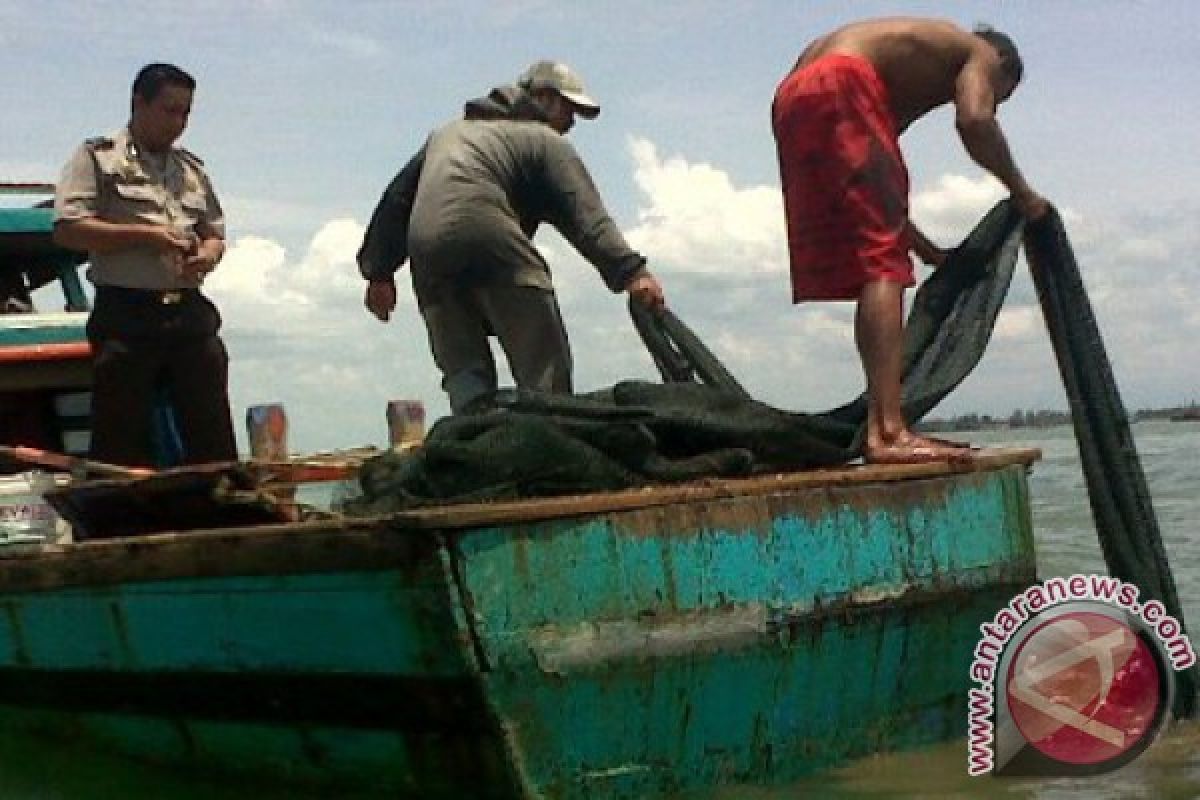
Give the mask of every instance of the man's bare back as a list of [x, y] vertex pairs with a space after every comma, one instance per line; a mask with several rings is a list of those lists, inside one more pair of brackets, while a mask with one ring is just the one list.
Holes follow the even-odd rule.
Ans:
[[[896, 136], [937, 106], [955, 104], [954, 126], [969, 156], [1008, 188], [1019, 210], [1032, 219], [1046, 212], [1046, 201], [1029, 186], [1016, 165], [996, 117], [997, 106], [1009, 98], [1021, 80], [1024, 67], [1011, 38], [983, 25], [972, 33], [943, 20], [898, 17], [863, 21], [845, 26], [813, 42], [801, 55], [795, 69], [804, 68], [829, 55], [853, 56], [870, 63], [886, 91]], [[860, 286], [854, 335], [866, 376], [868, 404], [864, 457], [869, 462], [892, 463], [971, 459], [970, 448], [924, 437], [909, 430], [902, 408], [903, 324], [903, 283], [873, 278]], [[807, 152], [788, 127], [791, 119], [808, 119], [801, 112], [824, 103], [834, 107], [833, 93], [844, 92], [853, 98], [870, 97], [869, 103], [877, 103], [878, 92], [864, 88], [857, 70], [835, 63], [786, 77], [776, 97], [772, 120], [783, 120], [775, 130], [783, 175], [809, 176]], [[939, 251], [908, 219], [905, 225], [906, 236], [893, 237], [903, 259], [911, 248], [930, 264]], [[836, 138], [842, 118], [836, 114], [828, 115], [833, 129], [803, 130], [804, 142], [826, 142], [825, 136]], [[806, 184], [803, 177], [789, 184], [831, 194], [835, 206], [842, 193], [836, 179]], [[825, 208], [821, 203], [806, 204], [803, 197], [793, 203], [801, 229], [811, 206]], [[846, 113], [848, 135], [860, 135], [861, 120]], [[852, 174], [867, 169], [870, 164], [849, 159], [845, 163]], [[849, 102], [847, 106], [866, 119], [868, 115]], [[785, 184], [785, 207], [790, 196]]]
[[972, 58], [988, 58], [988, 46], [975, 35], [948, 22], [927, 19], [898, 17], [863, 21], [842, 27], [814, 41], [802, 53], [795, 67], [800, 68], [825, 55], [842, 54], [862, 57], [873, 65], [888, 90], [891, 107], [899, 134], [932, 109], [955, 100], [960, 73]]

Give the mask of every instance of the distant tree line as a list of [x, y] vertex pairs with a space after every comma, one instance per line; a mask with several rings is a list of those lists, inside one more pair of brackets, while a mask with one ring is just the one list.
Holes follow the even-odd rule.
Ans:
[[[1064, 410], [1015, 410], [1006, 416], [994, 416], [987, 414], [969, 413], [946, 418], [934, 418], [922, 420], [917, 427], [921, 430], [932, 432], [1020, 428], [1039, 428], [1069, 424], [1071, 420], [1071, 414]], [[1134, 422], [1165, 419], [1181, 421], [1194, 420], [1200, 421], [1200, 404], [1193, 400], [1186, 405], [1153, 409], [1140, 409], [1130, 414], [1130, 420]]]

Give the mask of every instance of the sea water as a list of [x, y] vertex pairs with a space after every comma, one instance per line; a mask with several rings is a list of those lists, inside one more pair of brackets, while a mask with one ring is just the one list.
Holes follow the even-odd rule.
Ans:
[[[966, 749], [962, 740], [905, 753], [870, 757], [787, 787], [732, 787], [705, 795], [710, 800], [788, 800], [805, 796], [838, 800], [894, 800], [901, 798], [1003, 798], [1007, 800], [1058, 800], [1068, 798], [1175, 800], [1200, 798], [1200, 723], [1177, 724], [1145, 754], [1118, 772], [1091, 778], [1055, 779], [969, 778], [966, 773]], [[196, 800], [219, 797], [223, 800], [275, 800], [316, 797], [288, 787], [249, 787], [239, 782], [208, 782], [81, 749], [68, 749], [0, 731], [0, 800], [108, 800], [112, 798], [155, 798], [159, 800]], [[1041, 577], [1104, 571], [1071, 428], [1067, 427], [963, 433], [974, 444], [1041, 447], [1043, 458], [1034, 467], [1029, 485]], [[1194, 630], [1200, 630], [1200, 538], [1194, 530], [1200, 518], [1200, 478], [1195, 469], [1196, 452], [1200, 452], [1200, 422], [1156, 422], [1137, 423], [1133, 428], [1186, 618]]]

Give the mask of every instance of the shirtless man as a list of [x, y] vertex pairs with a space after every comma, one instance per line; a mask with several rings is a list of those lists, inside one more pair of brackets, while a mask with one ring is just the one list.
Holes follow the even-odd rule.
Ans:
[[915, 18], [887, 18], [850, 24], [812, 42], [776, 91], [771, 115], [778, 149], [788, 233], [794, 303], [809, 300], [856, 300], [855, 338], [866, 376], [868, 407], [864, 460], [876, 463], [908, 463], [969, 457], [969, 448], [919, 436], [909, 430], [901, 406], [904, 289], [915, 284], [909, 251], [936, 268], [947, 256], [914, 227], [908, 216], [908, 175], [896, 140], [912, 123], [940, 105], [954, 103], [958, 133], [970, 157], [1005, 185], [1021, 212], [1032, 219], [1046, 212], [1047, 202], [1030, 187], [1016, 165], [996, 117], [996, 107], [1010, 96], [1022, 78], [1023, 64], [1010, 38], [985, 26], [971, 33], [945, 21]]

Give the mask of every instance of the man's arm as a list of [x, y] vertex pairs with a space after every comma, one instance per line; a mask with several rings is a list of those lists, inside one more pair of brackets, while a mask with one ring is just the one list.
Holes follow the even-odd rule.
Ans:
[[651, 307], [661, 307], [664, 303], [663, 289], [657, 279], [645, 267], [646, 259], [630, 247], [607, 211], [586, 168], [570, 143], [556, 135], [549, 143], [546, 157], [545, 172], [548, 190], [553, 193], [555, 202], [549, 203], [550, 221], [586, 260], [594, 265], [613, 292], [627, 291], [640, 302]]
[[214, 270], [225, 253], [225, 241], [223, 237], [210, 230], [199, 232], [199, 239], [192, 242], [194, 246], [188, 255], [183, 265], [183, 272], [198, 281], [202, 281], [205, 275]]
[[910, 219], [907, 224], [907, 233], [909, 241], [909, 248], [926, 264], [935, 268], [940, 267], [947, 257], [947, 251], [933, 243]]
[[424, 145], [390, 182], [373, 213], [357, 256], [360, 273], [368, 282], [364, 297], [364, 306], [380, 321], [386, 322], [395, 308], [397, 297], [394, 274], [408, 258], [407, 244], [409, 225], [425, 157]]
[[201, 283], [205, 276], [214, 270], [224, 254], [226, 249], [224, 212], [207, 175], [200, 175], [205, 190], [206, 204], [205, 212], [194, 227], [193, 246], [183, 265], [183, 274]]
[[409, 225], [425, 157], [424, 145], [395, 176], [383, 194], [373, 212], [357, 257], [360, 272], [366, 280], [390, 279], [408, 258], [407, 244]]
[[191, 249], [193, 243], [191, 239], [167, 226], [137, 223], [112, 223], [94, 216], [76, 219], [55, 221], [53, 239], [56, 244], [67, 249], [90, 252], [109, 252], [136, 247], [149, 246], [162, 251], [177, 251], [181, 256]]
[[993, 75], [1001, 69], [999, 57], [987, 43], [980, 42], [973, 50], [957, 79], [955, 100], [957, 129], [966, 150], [974, 161], [997, 178], [1009, 191], [1023, 212], [1029, 216], [1038, 216], [1045, 210], [1046, 201], [1030, 187], [1015, 162], [1004, 134], [996, 118], [997, 99], [994, 90]]

